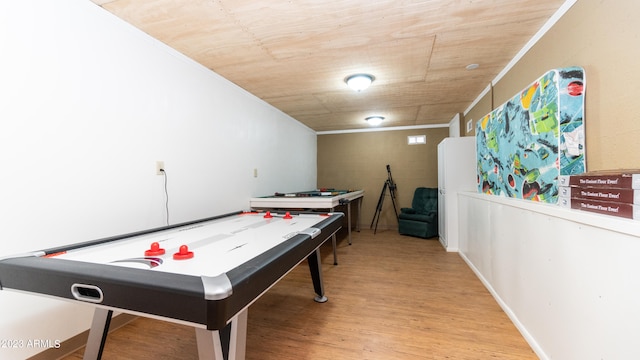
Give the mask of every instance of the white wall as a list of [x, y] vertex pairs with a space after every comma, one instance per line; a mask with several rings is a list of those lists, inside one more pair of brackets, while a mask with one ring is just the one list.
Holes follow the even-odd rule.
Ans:
[[[155, 160], [164, 161], [167, 174], [171, 224], [248, 208], [248, 197], [276, 192], [305, 190], [316, 186], [316, 136], [313, 131], [212, 72], [116, 18], [87, 0], [21, 0], [0, 2], [0, 243], [0, 257], [12, 254], [120, 234], [164, 225], [166, 221], [164, 205], [164, 177], [155, 175]], [[33, 339], [64, 340], [88, 328], [92, 307], [7, 291], [0, 291], [0, 339], [29, 340]], [[25, 346], [21, 349], [0, 349], [1, 359], [21, 359], [44, 350]], [[258, 178], [253, 177], [253, 168], [258, 168]]]
[[459, 193], [460, 242], [459, 247], [460, 254], [481, 279], [542, 359], [592, 360], [609, 359], [639, 359], [640, 355], [637, 339], [640, 332], [640, 263], [637, 258], [640, 253], [640, 222], [631, 220], [561, 208], [557, 206], [476, 193]]
[[450, 120], [449, 125], [449, 137], [460, 137], [460, 122], [461, 120], [460, 113], [458, 113]]

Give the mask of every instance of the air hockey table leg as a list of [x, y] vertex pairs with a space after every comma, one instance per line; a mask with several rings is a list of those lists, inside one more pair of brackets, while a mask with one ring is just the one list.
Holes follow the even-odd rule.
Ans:
[[333, 255], [334, 257], [334, 265], [338, 265], [337, 252], [337, 240], [335, 232], [332, 236]]
[[[333, 258], [334, 256], [334, 265], [338, 265], [337, 252], [337, 240], [336, 233], [333, 233], [332, 236]], [[330, 208], [331, 212], [335, 212], [335, 208]]]
[[347, 221], [348, 227], [348, 244], [351, 245], [352, 245], [351, 234], [352, 229], [351, 218], [351, 202], [348, 202], [347, 205], [347, 213], [348, 217]]
[[199, 360], [245, 360], [248, 308], [246, 308], [233, 318], [231, 322], [221, 331], [202, 329], [204, 328], [196, 328], [196, 336]]
[[95, 309], [93, 319], [83, 357], [84, 360], [100, 360], [103, 352], [113, 312], [114, 311], [100, 308]]
[[340, 199], [339, 202], [341, 205], [345, 205], [347, 209], [347, 222], [348, 240], [348, 244], [352, 246], [351, 233], [352, 229], [351, 216], [351, 201], [347, 199]]
[[359, 232], [360, 232], [361, 215], [362, 211], [362, 198], [361, 196], [358, 200], [358, 216], [356, 220], [356, 231]]
[[320, 252], [319, 248], [313, 253], [308, 256], [308, 262], [315, 292], [316, 292], [316, 296], [314, 299], [316, 302], [323, 303], [328, 300], [326, 296], [324, 296], [324, 292], [322, 276], [321, 265], [321, 259]]

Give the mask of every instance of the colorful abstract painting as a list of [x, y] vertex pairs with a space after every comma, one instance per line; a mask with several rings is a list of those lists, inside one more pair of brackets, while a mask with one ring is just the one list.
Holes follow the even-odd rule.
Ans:
[[479, 192], [490, 194], [556, 204], [558, 196], [558, 176], [585, 173], [584, 124], [584, 95], [585, 87], [584, 70], [578, 66], [549, 71], [511, 99], [478, 121], [476, 131], [478, 186]]

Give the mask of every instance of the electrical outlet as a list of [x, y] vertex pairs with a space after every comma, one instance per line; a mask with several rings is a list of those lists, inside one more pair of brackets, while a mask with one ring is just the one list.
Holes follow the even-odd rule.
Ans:
[[258, 176], [258, 169], [256, 168], [254, 168], [253, 173], [254, 178], [257, 178]]
[[156, 161], [156, 175], [163, 175], [163, 170], [165, 169], [163, 161]]

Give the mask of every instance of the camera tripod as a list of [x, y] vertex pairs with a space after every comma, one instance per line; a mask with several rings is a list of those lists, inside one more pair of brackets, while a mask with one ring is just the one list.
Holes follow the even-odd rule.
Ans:
[[395, 196], [395, 192], [397, 188], [396, 184], [393, 181], [390, 168], [390, 165], [386, 165], [387, 172], [388, 174], [388, 178], [385, 182], [382, 189], [379, 200], [377, 204], [375, 213], [370, 226], [370, 230], [372, 228], [375, 221], [375, 225], [374, 234], [375, 234], [377, 230], [378, 223], [386, 194], [387, 189], [389, 190], [396, 218], [397, 221], [398, 217], [398, 214], [396, 206]]

